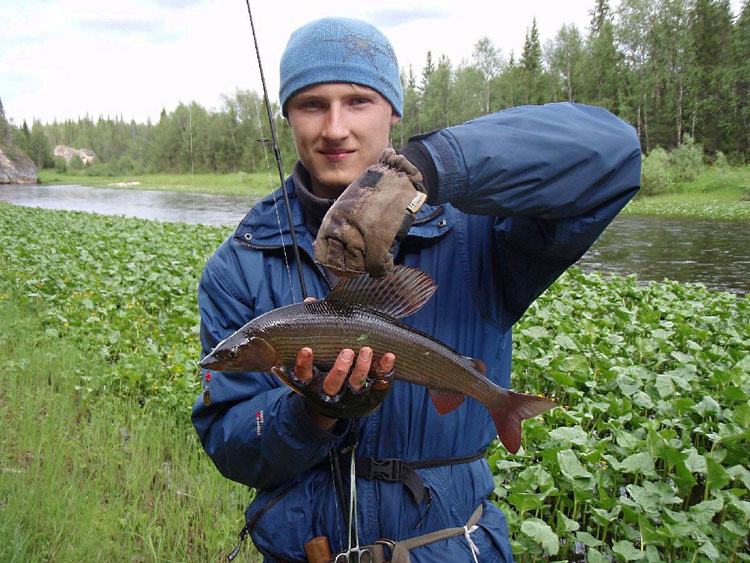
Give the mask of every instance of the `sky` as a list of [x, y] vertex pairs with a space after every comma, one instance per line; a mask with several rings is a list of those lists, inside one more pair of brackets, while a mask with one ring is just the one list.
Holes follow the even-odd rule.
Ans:
[[[245, 0], [0, 0], [0, 95], [7, 117], [17, 124], [38, 119], [47, 122], [88, 116], [120, 116], [141, 122], [157, 120], [162, 108], [171, 111], [180, 103], [195, 101], [209, 109], [221, 109], [221, 94], [232, 95], [237, 88], [262, 91]], [[594, 0], [526, 0], [522, 2], [503, 0], [460, 0], [349, 2], [322, 0], [256, 0], [251, 3], [270, 99], [278, 100], [278, 64], [290, 33], [309, 21], [330, 15], [363, 19], [379, 27], [390, 38], [402, 68], [412, 67], [419, 76], [429, 49], [436, 58], [445, 53], [454, 65], [470, 57], [475, 43], [486, 35], [505, 57], [520, 53], [526, 32], [535, 16], [541, 41], [551, 40], [563, 24], [574, 24], [585, 34]], [[742, 0], [732, 0], [733, 13], [737, 14]]]

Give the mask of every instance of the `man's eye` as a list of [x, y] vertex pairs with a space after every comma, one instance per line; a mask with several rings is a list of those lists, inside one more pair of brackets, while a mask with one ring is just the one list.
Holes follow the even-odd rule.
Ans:
[[319, 109], [322, 107], [322, 103], [318, 101], [314, 100], [309, 100], [303, 102], [299, 105], [300, 109]]
[[370, 99], [366, 97], [356, 97], [351, 100], [352, 105], [361, 105], [370, 103]]

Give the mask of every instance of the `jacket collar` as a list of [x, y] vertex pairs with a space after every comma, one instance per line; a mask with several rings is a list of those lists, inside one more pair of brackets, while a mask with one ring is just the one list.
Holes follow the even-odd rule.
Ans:
[[[235, 239], [254, 247], [270, 248], [291, 245], [291, 240], [289, 224], [284, 207], [283, 194], [280, 188], [258, 201], [240, 223], [234, 234]], [[450, 205], [433, 206], [425, 204], [418, 212], [414, 223], [407, 236], [426, 239], [439, 237], [451, 230], [457, 219], [457, 211]], [[305, 225], [302, 207], [295, 192], [294, 183], [290, 176], [285, 183], [291, 207], [294, 227], [300, 246], [312, 256], [312, 244], [314, 239]]]

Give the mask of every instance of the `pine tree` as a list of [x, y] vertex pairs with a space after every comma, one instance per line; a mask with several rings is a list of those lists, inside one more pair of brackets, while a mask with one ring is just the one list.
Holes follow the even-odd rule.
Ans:
[[717, 149], [726, 152], [731, 150], [735, 127], [733, 111], [729, 110], [732, 104], [732, 47], [732, 16], [728, 0], [696, 0], [691, 16], [690, 33], [694, 63], [691, 79], [691, 100], [693, 107], [691, 130], [692, 137], [702, 144], [708, 153], [714, 153]]
[[[422, 98], [422, 108], [420, 112], [420, 126], [423, 131], [428, 131], [450, 125], [450, 114], [449, 110], [452, 84], [452, 74], [450, 62], [446, 56], [442, 55], [436, 67], [430, 73], [423, 73], [423, 76], [429, 76], [429, 80], [423, 85]], [[431, 63], [431, 56], [427, 61]]]
[[584, 98], [590, 103], [601, 106], [616, 112], [619, 104], [619, 89], [620, 55], [615, 44], [614, 28], [609, 7], [607, 0], [598, 0], [592, 15], [590, 32], [586, 42], [586, 54], [583, 67], [585, 69], [583, 82]]
[[591, 17], [590, 24], [590, 35], [597, 35], [601, 33], [605, 27], [606, 24], [611, 21], [612, 14], [609, 5], [608, 0], [596, 0], [596, 6], [589, 12]]
[[12, 142], [12, 129], [11, 125], [7, 121], [4, 108], [0, 98], [0, 144], [5, 144], [10, 145]]
[[544, 98], [542, 75], [542, 68], [541, 45], [539, 39], [537, 26], [535, 16], [532, 21], [532, 26], [526, 33], [524, 46], [521, 57], [520, 65], [523, 72], [524, 90], [525, 90], [523, 103], [543, 103]]
[[735, 82], [734, 86], [736, 105], [734, 113], [737, 133], [736, 137], [737, 143], [733, 152], [744, 154], [746, 159], [750, 159], [750, 0], [746, 0], [734, 27], [735, 47], [734, 59], [735, 77]]
[[50, 167], [54, 164], [49, 140], [46, 135], [43, 126], [40, 121], [35, 120], [32, 125], [29, 141], [29, 148], [28, 153], [30, 157], [39, 168], [46, 168]]

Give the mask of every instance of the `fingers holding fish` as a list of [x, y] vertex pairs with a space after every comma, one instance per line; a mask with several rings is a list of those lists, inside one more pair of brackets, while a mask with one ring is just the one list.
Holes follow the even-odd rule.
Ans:
[[354, 352], [347, 348], [342, 350], [337, 357], [331, 369], [323, 382], [323, 391], [328, 395], [332, 397], [338, 394], [341, 389], [354, 361]]
[[[348, 376], [348, 386], [356, 393], [365, 390], [374, 383], [379, 384], [380, 389], [387, 388], [390, 384], [395, 363], [395, 355], [389, 352], [383, 355], [374, 369], [372, 364], [373, 358], [373, 349], [366, 346], [360, 349], [355, 361], [354, 352], [350, 349], [343, 349], [339, 354], [333, 366], [323, 380], [322, 389], [326, 395], [333, 397], [339, 394]], [[312, 348], [304, 347], [298, 350], [295, 360], [294, 373], [297, 381], [303, 384], [311, 382], [315, 376], [314, 355]]]
[[313, 374], [313, 351], [308, 347], [302, 347], [297, 353], [295, 360], [294, 374], [301, 383], [307, 383], [312, 380]]
[[375, 372], [373, 389], [382, 390], [388, 390], [393, 379], [395, 362], [396, 359], [395, 354], [388, 352], [383, 355], [380, 360]]
[[372, 349], [369, 347], [362, 347], [359, 352], [356, 363], [349, 377], [349, 386], [356, 394], [368, 386], [370, 382], [368, 376], [368, 375], [372, 361]]

